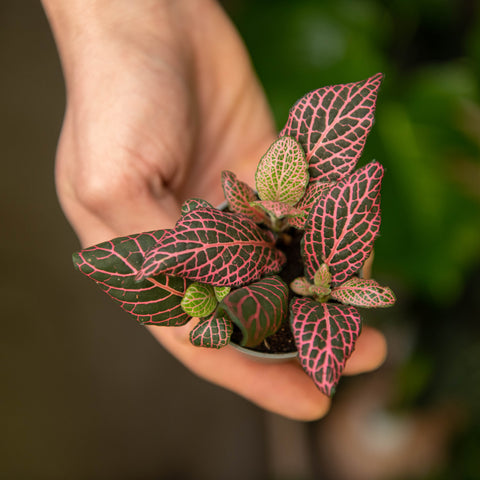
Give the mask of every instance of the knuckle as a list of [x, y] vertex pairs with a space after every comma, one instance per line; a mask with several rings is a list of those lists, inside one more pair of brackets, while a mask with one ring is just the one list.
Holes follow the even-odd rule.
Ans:
[[168, 190], [166, 186], [169, 183], [164, 161], [149, 148], [140, 148], [136, 145], [128, 147], [132, 143], [127, 137], [120, 143], [113, 142], [107, 149], [104, 143], [97, 145], [87, 137], [80, 147], [70, 130], [70, 123], [66, 122], [61, 135], [56, 157], [55, 175], [57, 192], [61, 201], [64, 205], [79, 206], [95, 215], [101, 215], [120, 208], [147, 199], [163, 197]]
[[74, 189], [74, 194], [78, 202], [90, 211], [95, 212], [103, 211], [113, 206], [144, 196], [149, 191], [149, 181], [147, 176], [140, 176], [134, 171], [127, 171], [120, 169], [109, 172], [96, 172], [89, 174], [84, 174], [80, 179], [75, 182]]

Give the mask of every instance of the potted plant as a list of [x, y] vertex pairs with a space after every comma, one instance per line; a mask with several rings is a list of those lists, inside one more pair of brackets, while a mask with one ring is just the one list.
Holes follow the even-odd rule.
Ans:
[[258, 163], [254, 188], [239, 180], [233, 172], [225, 171], [220, 175], [226, 200], [224, 208], [215, 208], [203, 199], [190, 199], [183, 204], [181, 217], [174, 228], [134, 234], [118, 238], [84, 249], [73, 256], [76, 268], [92, 279], [140, 323], [167, 326], [182, 326], [195, 317], [200, 319], [189, 335], [193, 345], [208, 348], [222, 348], [232, 342], [253, 351], [276, 352], [297, 354], [303, 368], [323, 393], [332, 396], [361, 329], [361, 318], [357, 308], [386, 307], [396, 302], [390, 289], [362, 275], [362, 269], [371, 256], [380, 225], [380, 190], [384, 167], [374, 161], [359, 169], [355, 168], [374, 120], [375, 103], [383, 74], [377, 74], [363, 81], [326, 87], [308, 93], [291, 108], [287, 122], [278, 137]]

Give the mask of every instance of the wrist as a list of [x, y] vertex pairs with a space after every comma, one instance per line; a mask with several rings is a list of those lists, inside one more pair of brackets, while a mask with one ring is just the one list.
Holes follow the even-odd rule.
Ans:
[[90, 45], [95, 43], [100, 35], [102, 18], [101, 12], [102, 6], [105, 2], [102, 0], [41, 0], [44, 9], [52, 31], [54, 36], [66, 80], [72, 77], [72, 71], [74, 66], [82, 56], [83, 52], [88, 49]]
[[[65, 74], [69, 78], [76, 64], [84, 58], [101, 53], [104, 46], [121, 38], [125, 41], [138, 35], [139, 32], [146, 32], [151, 28], [162, 28], [158, 19], [162, 17], [167, 18], [168, 9], [173, 4], [167, 0], [67, 0], [41, 0], [44, 9], [53, 32]], [[150, 26], [150, 20], [155, 16], [156, 24]]]

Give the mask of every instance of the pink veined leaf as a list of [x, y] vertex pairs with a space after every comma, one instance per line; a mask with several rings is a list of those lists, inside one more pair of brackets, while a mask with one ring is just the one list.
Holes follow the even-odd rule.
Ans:
[[305, 158], [305, 154], [301, 146], [295, 139], [288, 136], [285, 136], [275, 141], [269, 148], [258, 164], [255, 177], [256, 187], [260, 200], [267, 201], [281, 202], [293, 206], [302, 198], [309, 180], [308, 164]]
[[305, 275], [312, 282], [315, 274], [324, 262], [328, 265], [332, 278], [331, 287], [335, 288], [344, 282], [358, 271], [372, 250], [374, 241], [378, 233], [380, 225], [380, 191], [383, 174], [383, 167], [377, 162], [372, 162], [338, 183], [313, 207], [305, 225], [305, 233], [302, 243], [302, 250], [305, 266]]
[[258, 199], [254, 190], [245, 183], [237, 179], [236, 175], [229, 171], [222, 171], [222, 184], [225, 197], [232, 211], [248, 216], [253, 219], [256, 223], [261, 223], [266, 219], [266, 215], [259, 209], [251, 205], [251, 203]]
[[329, 287], [318, 285], [312, 285], [310, 289], [312, 294], [313, 294], [315, 299], [322, 302], [326, 300], [330, 294], [331, 290]]
[[119, 303], [122, 309], [134, 316], [139, 323], [166, 326], [178, 326], [186, 324], [192, 318], [184, 312], [180, 305], [182, 298], [189, 283], [188, 280], [163, 274], [137, 282], [136, 276], [144, 260], [145, 252], [164, 236], [165, 230], [151, 232], [116, 238], [85, 249], [73, 255], [73, 262], [77, 269], [90, 278], [113, 299]]
[[353, 352], [355, 343], [361, 330], [361, 318], [355, 307], [325, 303], [320, 303], [308, 298], [296, 298], [291, 303], [290, 309], [291, 313], [290, 321], [302, 366], [305, 371], [314, 381], [316, 385], [325, 395], [330, 396], [334, 393], [345, 366], [346, 361]]
[[286, 125], [279, 136], [289, 135], [297, 139], [306, 153], [306, 158], [309, 163], [311, 179], [326, 181], [335, 181], [349, 174], [354, 168], [363, 150], [367, 136], [373, 124], [377, 93], [384, 75], [379, 73], [363, 81], [353, 83], [330, 86], [313, 91], [303, 97], [291, 108]]
[[305, 216], [299, 217], [301, 216], [297, 217], [288, 217], [286, 218], [286, 222], [288, 226], [293, 227], [300, 230], [303, 230], [306, 222], [307, 217]]
[[304, 216], [292, 216], [287, 219], [287, 224], [298, 229], [304, 229], [307, 217], [314, 203], [315, 203], [336, 183], [332, 182], [311, 182], [307, 187], [304, 195], [300, 201], [296, 206], [296, 208], [304, 212]]
[[190, 340], [192, 344], [199, 347], [212, 348], [221, 348], [229, 344], [233, 329], [233, 324], [229, 319], [214, 312], [210, 317], [201, 320], [190, 333]]
[[331, 297], [343, 304], [366, 308], [388, 307], [393, 305], [396, 300], [393, 291], [388, 287], [379, 285], [374, 279], [361, 279], [357, 277], [352, 277], [344, 283], [331, 292]]
[[320, 182], [318, 181], [309, 183], [304, 195], [296, 207], [304, 211], [308, 214], [314, 204], [334, 186], [336, 182]]
[[262, 229], [250, 219], [242, 215], [217, 210], [210, 208], [202, 208], [191, 211], [181, 218], [174, 229], [167, 231], [164, 237], [146, 254], [145, 261], [137, 278], [140, 279], [161, 273], [187, 278], [191, 280], [216, 286], [240, 286], [256, 280], [263, 276], [279, 272], [286, 261], [284, 254], [275, 247], [273, 234]]
[[190, 198], [185, 201], [182, 205], [181, 210], [181, 214], [184, 215], [189, 212], [195, 209], [200, 208], [206, 207], [213, 208], [213, 206], [207, 201], [203, 199], [195, 198]]
[[263, 340], [277, 331], [288, 316], [288, 286], [277, 276], [265, 278], [259, 281], [231, 292], [219, 305], [217, 312], [223, 312], [241, 329], [242, 337], [241, 346], [252, 347], [260, 344]]
[[299, 217], [302, 219], [306, 219], [306, 213], [302, 210], [282, 202], [272, 201], [257, 201], [253, 204], [259, 207], [269, 214], [278, 219], [289, 217]]

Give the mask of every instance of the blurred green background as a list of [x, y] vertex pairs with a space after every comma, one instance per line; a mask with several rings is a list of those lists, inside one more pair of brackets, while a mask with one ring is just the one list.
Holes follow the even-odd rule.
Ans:
[[[480, 172], [480, 7], [475, 0], [331, 0], [227, 0], [222, 2], [244, 39], [281, 129], [291, 105], [306, 92], [324, 85], [359, 81], [381, 71], [386, 75], [378, 99], [376, 121], [361, 161], [379, 160], [386, 168], [382, 199], [383, 223], [376, 249], [375, 277], [396, 289], [399, 304], [392, 310], [369, 314], [366, 321], [381, 327], [389, 337], [390, 357], [378, 373], [344, 380], [328, 419], [304, 427], [270, 417], [237, 397], [198, 380], [175, 362], [143, 331], [72, 270], [69, 254], [79, 246], [56, 202], [53, 181], [53, 158], [64, 105], [62, 78], [52, 38], [39, 3], [8, 0], [0, 4], [0, 35], [2, 131], [1, 237], [3, 325], [2, 344], [2, 453], [0, 478], [11, 479], [305, 479], [413, 479], [436, 480], [480, 478]], [[357, 392], [359, 384], [370, 386], [370, 396]], [[289, 451], [298, 460], [285, 463]], [[299, 450], [308, 457], [301, 467]]]
[[398, 412], [419, 411], [427, 415], [432, 408], [446, 408], [440, 416], [462, 417], [444, 428], [444, 432], [451, 428], [443, 461], [420, 473], [392, 472], [384, 478], [402, 478], [469, 479], [480, 478], [480, 305], [480, 76], [480, 19], [478, 2], [441, 0], [397, 1], [363, 0], [276, 2], [255, 0], [229, 2], [230, 10], [252, 54], [254, 63], [274, 110], [279, 128], [284, 125], [289, 106], [307, 90], [330, 84], [358, 81], [380, 71], [386, 74], [377, 103], [376, 122], [367, 142], [362, 163], [376, 159], [387, 167], [382, 193], [382, 234], [376, 244], [375, 276], [395, 287], [400, 299], [394, 313], [381, 312], [370, 319], [391, 332], [392, 356], [396, 355], [397, 370], [392, 374], [390, 408]]
[[[480, 478], [480, 321], [480, 207], [480, 19], [478, 2], [441, 0], [397, 1], [361, 0], [277, 2], [258, 1], [231, 1], [231, 12], [252, 54], [255, 65], [274, 110], [279, 128], [283, 125], [290, 105], [307, 90], [323, 85], [362, 80], [381, 70], [385, 75], [377, 105], [376, 122], [367, 142], [362, 163], [376, 159], [387, 167], [382, 193], [382, 235], [376, 243], [375, 276], [396, 287], [400, 301], [391, 319], [391, 337], [392, 357], [398, 342], [398, 369], [392, 376], [390, 407], [401, 411], [430, 408], [454, 404], [462, 413], [442, 464], [418, 474], [418, 478]], [[392, 472], [387, 478], [410, 478], [407, 472]], [[380, 312], [377, 322], [390, 316], [390, 312]]]
[[405, 284], [436, 302], [456, 301], [464, 286], [466, 274], [473, 271], [480, 257], [479, 176], [480, 124], [479, 98], [480, 35], [475, 2], [422, 0], [418, 2], [357, 0], [329, 1], [243, 1], [233, 2], [231, 11], [245, 39], [276, 116], [279, 128], [285, 123], [289, 106], [306, 91], [325, 85], [362, 80], [380, 71], [386, 75], [379, 96], [375, 126], [369, 138], [363, 157], [365, 162], [375, 158], [386, 166], [387, 172], [383, 192], [383, 236], [388, 240], [378, 243], [378, 267], [401, 278]]

